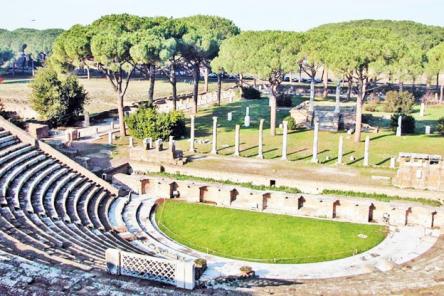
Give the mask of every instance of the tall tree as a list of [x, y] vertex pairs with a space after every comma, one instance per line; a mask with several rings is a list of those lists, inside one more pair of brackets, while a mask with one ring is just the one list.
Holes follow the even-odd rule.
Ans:
[[405, 55], [406, 48], [405, 43], [389, 30], [363, 27], [350, 28], [346, 27], [335, 30], [330, 34], [326, 49], [331, 53], [326, 60], [329, 66], [339, 74], [347, 75], [351, 75], [356, 84], [356, 91], [358, 95], [356, 105], [356, 125], [354, 139], [356, 143], [361, 141], [362, 111], [363, 104], [368, 94], [375, 90], [377, 80], [379, 75], [385, 71], [387, 72], [393, 64]]
[[[229, 72], [234, 71], [238, 73], [248, 73], [256, 78], [268, 81], [270, 88], [270, 131], [272, 136], [276, 135], [277, 105], [278, 88], [284, 79], [284, 75], [293, 69], [297, 62], [302, 42], [302, 34], [290, 32], [266, 31], [261, 32], [245, 32], [226, 41], [222, 47], [219, 57], [215, 62], [219, 69], [224, 69]], [[242, 57], [242, 59], [230, 59], [230, 57]], [[244, 45], [236, 49], [236, 44], [242, 44]]]
[[182, 55], [188, 67], [192, 71], [193, 79], [193, 112], [197, 114], [197, 103], [199, 88], [200, 73], [201, 67], [208, 68], [210, 65], [210, 61], [216, 57], [219, 51], [219, 48], [222, 41], [232, 36], [239, 34], [240, 30], [232, 21], [224, 18], [212, 16], [199, 15], [180, 19], [187, 27], [187, 32], [182, 39], [183, 40]]
[[[428, 60], [426, 68], [427, 70], [427, 74], [431, 76], [434, 75], [436, 76], [436, 84], [438, 89], [439, 83], [439, 78], [441, 73], [444, 72], [444, 42], [443, 42], [429, 50], [427, 54], [427, 60]], [[441, 85], [440, 92], [440, 103], [441, 101], [442, 103], [444, 94], [443, 93], [443, 85]]]

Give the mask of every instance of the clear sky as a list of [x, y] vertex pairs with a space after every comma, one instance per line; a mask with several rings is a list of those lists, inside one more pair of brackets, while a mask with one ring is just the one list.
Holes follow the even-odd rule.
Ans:
[[444, 0], [299, 0], [154, 0], [22, 0], [18, 1], [6, 0], [1, 0], [1, 6], [0, 28], [13, 29], [21, 27], [48, 28], [68, 28], [75, 23], [87, 24], [103, 15], [124, 12], [144, 16], [168, 16], [177, 17], [198, 14], [206, 14], [222, 16], [232, 19], [243, 30], [277, 29], [302, 31], [324, 23], [369, 18], [378, 19], [411, 20], [428, 24], [444, 26]]

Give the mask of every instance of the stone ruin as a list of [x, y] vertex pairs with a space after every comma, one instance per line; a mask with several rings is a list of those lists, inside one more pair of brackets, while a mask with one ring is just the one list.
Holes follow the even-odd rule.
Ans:
[[170, 137], [168, 145], [168, 149], [164, 149], [164, 145], [163, 140], [159, 139], [154, 142], [151, 138], [144, 139], [142, 147], [134, 147], [132, 139], [130, 139], [129, 155], [130, 161], [144, 162], [154, 164], [184, 165], [187, 159], [183, 155], [183, 151], [177, 150], [174, 139]]
[[402, 188], [411, 188], [425, 190], [444, 191], [444, 162], [441, 155], [432, 155], [412, 153], [400, 153], [398, 158], [399, 166], [396, 176], [393, 179], [393, 185]]
[[341, 107], [338, 111], [337, 106], [313, 106], [313, 110], [310, 110], [310, 101], [306, 101], [290, 110], [290, 114], [298, 126], [302, 126], [308, 128], [313, 128], [315, 122], [319, 122], [319, 130], [324, 131], [331, 131], [336, 132], [342, 129], [349, 130], [355, 128], [355, 122], [356, 110], [354, 106]]

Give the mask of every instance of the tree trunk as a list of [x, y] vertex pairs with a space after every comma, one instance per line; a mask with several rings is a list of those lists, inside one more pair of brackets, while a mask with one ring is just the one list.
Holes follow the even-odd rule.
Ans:
[[149, 76], [150, 84], [148, 94], [148, 102], [151, 107], [154, 103], [154, 97], [155, 79], [155, 75], [156, 69], [155, 65], [151, 64], [149, 68]]
[[270, 102], [270, 132], [271, 136], [275, 136], [276, 135], [276, 131], [277, 111], [277, 87], [276, 85], [272, 85], [271, 87]]
[[222, 78], [220, 73], [218, 73], [217, 76], [217, 105], [219, 106], [221, 105], [221, 101], [222, 85]]
[[442, 104], [444, 100], [444, 84], [441, 84], [440, 89], [440, 104]]
[[126, 135], [125, 123], [124, 110], [124, 96], [122, 92], [121, 91], [118, 91], [117, 96], [118, 101], [117, 104], [118, 109], [119, 125], [120, 133], [121, 137], [127, 136]]
[[204, 73], [204, 92], [207, 93], [208, 93], [209, 89], [209, 69], [206, 67], [205, 66]]
[[362, 111], [363, 103], [366, 91], [366, 80], [362, 80], [360, 86], [356, 103], [356, 112], [355, 129], [354, 142], [358, 144], [361, 140], [362, 117]]
[[328, 70], [326, 66], [323, 74], [323, 97], [326, 98], [327, 98], [328, 94]]
[[348, 82], [347, 98], [348, 102], [351, 98], [351, 96], [353, 83], [351, 79], [349, 79]]
[[170, 68], [170, 81], [172, 88], [173, 109], [175, 112], [177, 108], [177, 85], [176, 70], [174, 65], [172, 64]]
[[193, 66], [193, 72], [192, 70], [193, 78], [193, 108], [192, 112], [193, 114], [197, 114], [198, 108], [198, 103], [199, 89], [200, 69], [198, 64], [197, 64]]
[[438, 73], [436, 77], [436, 91], [438, 91], [439, 87], [439, 78], [440, 74]]

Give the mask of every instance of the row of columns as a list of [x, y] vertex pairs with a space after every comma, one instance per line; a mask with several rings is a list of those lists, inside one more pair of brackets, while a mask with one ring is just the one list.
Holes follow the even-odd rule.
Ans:
[[[314, 127], [312, 154], [312, 163], [319, 163], [318, 153], [319, 155], [319, 122], [315, 120]], [[282, 155], [281, 160], [287, 160], [288, 149], [287, 151], [288, 143], [288, 121], [283, 121]], [[259, 123], [258, 146], [258, 158], [263, 159], [263, 133], [264, 119], [260, 119]], [[212, 145], [211, 154], [215, 155], [218, 153], [217, 148], [217, 117], [213, 117], [213, 122]], [[235, 139], [234, 156], [240, 156], [240, 147], [241, 143], [240, 138], [240, 125], [235, 125]], [[366, 136], [365, 142], [363, 166], [369, 166], [370, 146], [370, 137]], [[343, 160], [344, 148], [343, 150], [344, 142], [343, 135], [340, 135], [338, 149], [337, 164], [342, 164]], [[191, 116], [191, 128], [190, 153], [195, 151], [194, 143], [195, 141], [194, 137], [195, 121], [195, 117]], [[390, 159], [390, 167], [395, 168], [394, 158]]]

